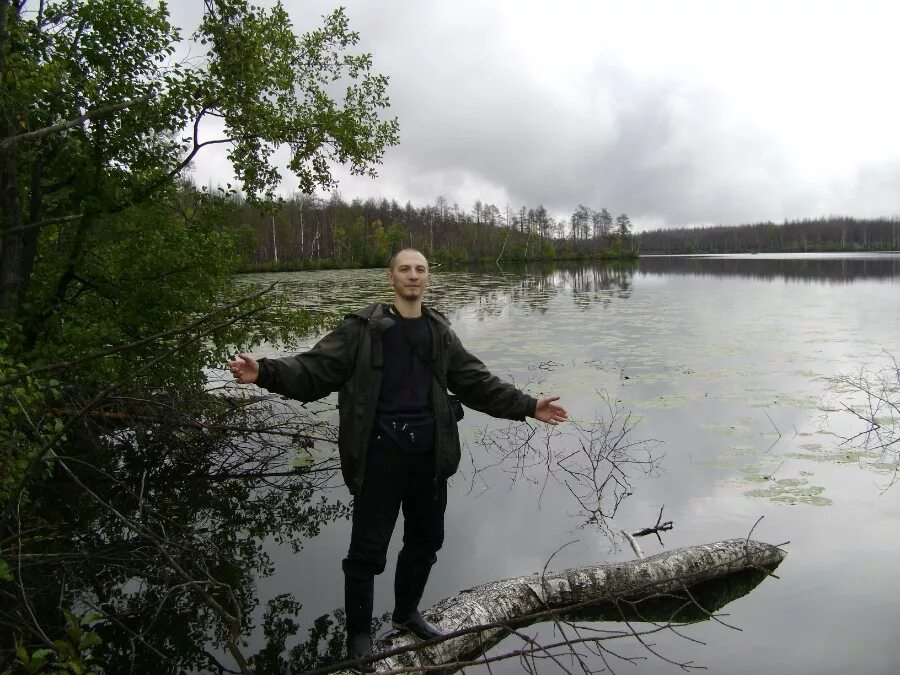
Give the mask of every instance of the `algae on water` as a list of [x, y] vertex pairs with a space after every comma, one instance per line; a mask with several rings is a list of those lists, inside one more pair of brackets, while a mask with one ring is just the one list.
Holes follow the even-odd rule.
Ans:
[[776, 503], [791, 505], [803, 504], [815, 506], [831, 506], [833, 501], [821, 495], [826, 489], [822, 486], [810, 485], [806, 478], [788, 479], [773, 480], [767, 487], [748, 491], [747, 496], [764, 498]]

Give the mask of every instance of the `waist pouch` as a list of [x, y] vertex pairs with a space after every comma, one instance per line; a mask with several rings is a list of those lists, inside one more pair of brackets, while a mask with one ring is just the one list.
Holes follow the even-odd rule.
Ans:
[[463, 419], [464, 415], [464, 408], [458, 397], [452, 394], [448, 394], [448, 400], [452, 414], [457, 422]]
[[376, 419], [377, 428], [389, 439], [402, 450], [409, 453], [420, 453], [429, 452], [433, 448], [435, 432], [435, 421], [433, 413], [398, 413], [387, 415], [378, 415]]

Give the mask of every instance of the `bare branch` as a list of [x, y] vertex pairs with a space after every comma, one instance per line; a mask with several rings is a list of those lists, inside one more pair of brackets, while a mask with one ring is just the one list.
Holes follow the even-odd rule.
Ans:
[[26, 485], [42, 462], [55, 454], [53, 449], [73, 426], [117, 389], [140, 374], [155, 367], [189, 345], [252, 315], [260, 310], [256, 308], [224, 322], [215, 325], [174, 346], [157, 357], [146, 362], [120, 379], [113, 382], [93, 397], [79, 412], [68, 419], [66, 423], [30, 455], [28, 464], [18, 484], [11, 492], [6, 506], [0, 517], [0, 532], [4, 528], [11, 513], [12, 505], [17, 504]]
[[51, 134], [63, 131], [79, 125], [86, 121], [96, 118], [101, 117], [147, 102], [153, 97], [151, 93], [140, 97], [117, 103], [107, 105], [87, 112], [72, 119], [52, 126], [21, 134], [10, 136], [0, 141], [0, 151], [6, 150], [14, 145], [27, 141], [31, 141]]
[[187, 332], [202, 325], [217, 315], [263, 296], [274, 288], [277, 282], [274, 282], [268, 286], [258, 291], [216, 308], [187, 325], [164, 331], [127, 343], [120, 344], [70, 361], [44, 365], [24, 371], [0, 381], [0, 386], [5, 386], [16, 382], [36, 373], [66, 369], [87, 362], [140, 346], [151, 342]]
[[40, 228], [46, 225], [56, 223], [63, 223], [76, 221], [82, 218], [84, 214], [72, 214], [74, 215], [47, 218], [34, 222], [21, 225], [7, 229], [6, 234], [15, 233], [35, 228]]

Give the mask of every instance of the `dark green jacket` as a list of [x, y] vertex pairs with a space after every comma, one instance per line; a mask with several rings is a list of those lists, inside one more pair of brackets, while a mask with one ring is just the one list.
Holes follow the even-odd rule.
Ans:
[[[339, 391], [339, 448], [343, 477], [352, 494], [359, 494], [365, 473], [366, 451], [374, 420], [381, 383], [383, 357], [381, 334], [395, 322], [387, 312], [389, 305], [375, 303], [356, 313], [349, 314], [335, 330], [325, 336], [310, 350], [295, 356], [276, 359], [259, 359], [260, 372], [256, 384], [268, 390], [301, 401], [315, 401], [334, 391]], [[467, 406], [496, 417], [519, 420], [535, 414], [536, 399], [492, 375], [483, 363], [464, 348], [445, 317], [435, 310], [422, 307], [432, 333], [432, 370], [441, 376], [449, 389]], [[436, 478], [445, 479], [456, 472], [460, 459], [460, 445], [457, 426], [445, 391], [432, 376], [431, 393], [436, 423], [435, 449], [436, 455]]]

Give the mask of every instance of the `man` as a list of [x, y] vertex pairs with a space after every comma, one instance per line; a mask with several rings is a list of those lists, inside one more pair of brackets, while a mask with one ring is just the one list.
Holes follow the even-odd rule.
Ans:
[[[348, 657], [357, 659], [371, 654], [370, 630], [373, 606], [374, 576], [384, 571], [390, 538], [401, 507], [404, 515], [403, 546], [396, 565], [393, 626], [424, 640], [442, 635], [417, 611], [430, 571], [443, 542], [447, 479], [456, 471], [461, 457], [454, 402], [447, 394], [447, 388], [468, 406], [497, 417], [523, 421], [527, 415], [549, 424], [564, 422], [568, 414], [555, 397], [534, 398], [492, 375], [481, 361], [466, 351], [442, 314], [423, 305], [423, 295], [431, 279], [427, 260], [420, 251], [407, 248], [393, 255], [387, 276], [394, 290], [393, 306], [375, 303], [348, 317], [307, 352], [292, 357], [256, 360], [244, 353], [228, 363], [237, 383], [252, 383], [300, 401], [312, 401], [339, 390], [339, 448], [343, 478], [354, 497], [351, 542], [344, 562]], [[362, 666], [361, 672], [373, 672], [373, 668]]]

